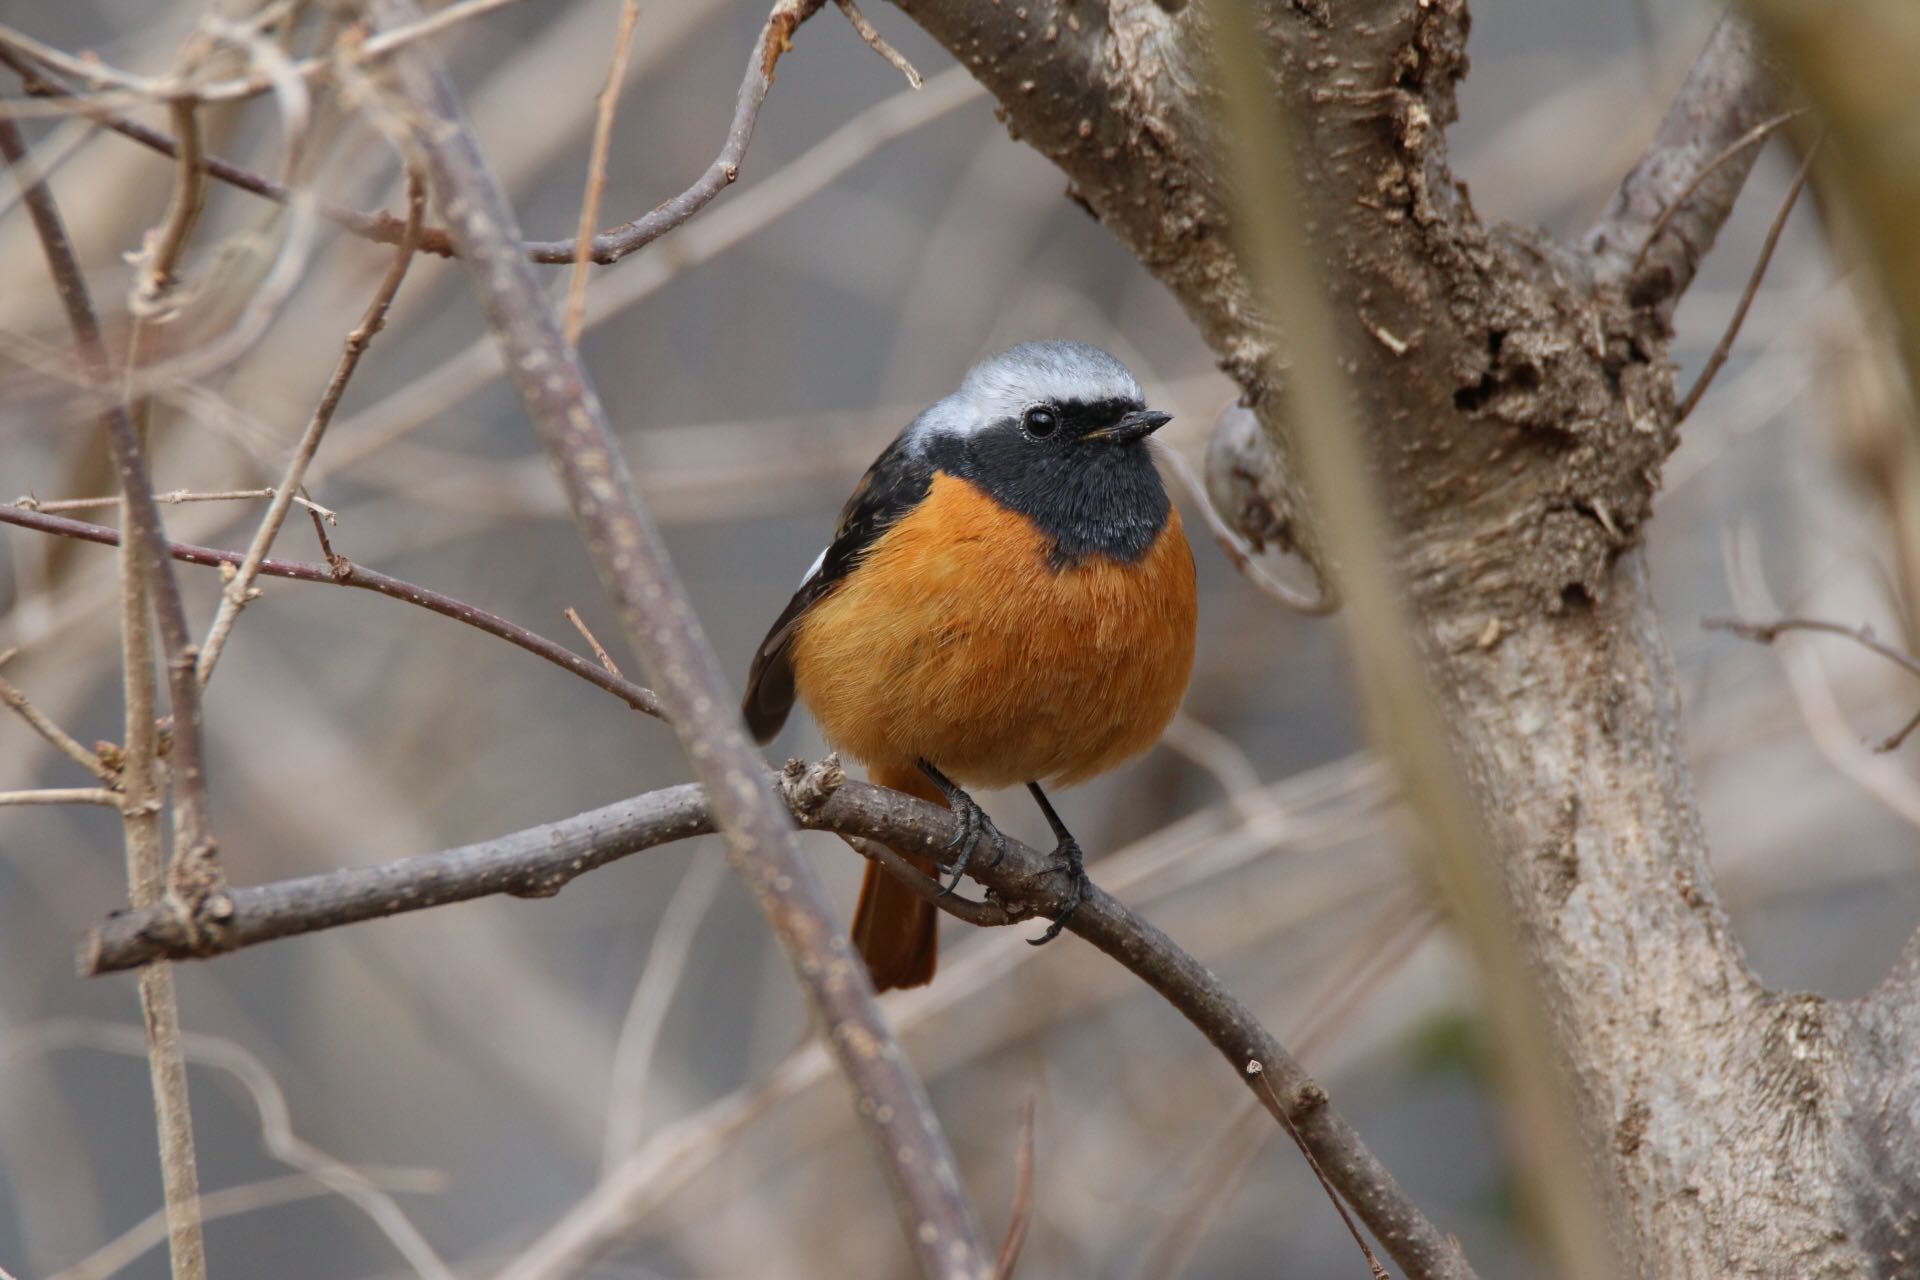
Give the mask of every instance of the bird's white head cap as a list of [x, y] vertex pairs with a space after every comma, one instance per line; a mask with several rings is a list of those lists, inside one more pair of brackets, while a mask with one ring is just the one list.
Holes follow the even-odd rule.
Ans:
[[1144, 407], [1144, 394], [1137, 380], [1119, 360], [1101, 349], [1065, 339], [1025, 342], [981, 361], [967, 372], [958, 390], [929, 408], [912, 424], [912, 433], [923, 438], [934, 435], [964, 436], [1020, 416], [1031, 406], [1123, 402], [1134, 408]]

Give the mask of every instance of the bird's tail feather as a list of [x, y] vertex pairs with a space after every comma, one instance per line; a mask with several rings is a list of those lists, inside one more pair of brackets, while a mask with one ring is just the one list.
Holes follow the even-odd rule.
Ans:
[[[932, 981], [937, 963], [937, 909], [877, 864], [868, 863], [850, 934], [867, 967], [877, 991], [920, 986]], [[938, 789], [916, 766], [879, 766], [869, 771], [871, 779], [877, 785], [904, 792], [943, 806], [945, 802]], [[898, 851], [928, 876], [938, 876], [937, 862], [922, 852]]]

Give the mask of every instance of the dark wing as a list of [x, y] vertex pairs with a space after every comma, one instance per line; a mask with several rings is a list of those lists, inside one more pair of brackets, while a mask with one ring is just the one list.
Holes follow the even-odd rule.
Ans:
[[921, 451], [908, 444], [903, 433], [872, 464], [842, 510], [832, 542], [769, 631], [751, 662], [742, 713], [756, 740], [764, 745], [780, 731], [794, 703], [795, 691], [789, 648], [802, 620], [811, 607], [837, 587], [884, 532], [922, 500], [930, 487], [933, 468]]

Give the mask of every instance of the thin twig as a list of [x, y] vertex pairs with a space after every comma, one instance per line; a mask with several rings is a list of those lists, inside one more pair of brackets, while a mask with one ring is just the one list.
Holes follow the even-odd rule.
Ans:
[[640, 1143], [649, 1091], [649, 1082], [662, 1028], [675, 996], [679, 992], [695, 936], [724, 883], [725, 863], [712, 857], [695, 860], [681, 878], [660, 917], [617, 1040], [610, 1075], [611, 1085], [602, 1156], [602, 1171], [612, 1169]]
[[[199, 1212], [204, 1222], [333, 1194], [333, 1189], [309, 1173], [294, 1173], [205, 1192], [199, 1199]], [[144, 1254], [167, 1239], [165, 1211], [156, 1211], [71, 1265], [49, 1276], [46, 1280], [106, 1280], [126, 1270]], [[371, 1170], [365, 1172], [368, 1182], [386, 1192], [430, 1193], [445, 1189], [447, 1178], [431, 1171]]]
[[[82, 95], [12, 50], [0, 44], [0, 61], [21, 76], [25, 90], [32, 95], [73, 102], [75, 109], [106, 128], [168, 157], [177, 157], [180, 144], [170, 135], [126, 118]], [[315, 206], [318, 215], [358, 237], [377, 244], [397, 245], [405, 232], [405, 220], [385, 210], [368, 213], [322, 203]], [[202, 162], [208, 175], [226, 184], [277, 203], [288, 204], [295, 195], [286, 185], [216, 156], [205, 155]], [[442, 229], [428, 228], [422, 230], [418, 250], [446, 257], [452, 254], [451, 245]]]
[[[203, 492], [178, 489], [154, 494], [155, 501], [164, 505], [270, 499], [276, 497], [278, 490], [271, 486], [252, 489]], [[116, 496], [44, 500], [28, 495], [15, 499], [11, 505], [24, 509], [58, 514], [117, 506], [122, 500]], [[329, 524], [338, 524], [338, 513], [296, 493], [291, 500], [324, 518]]]
[[995, 1274], [997, 1280], [1011, 1280], [1031, 1223], [1035, 1199], [1035, 1136], [1036, 1102], [1029, 1097], [1022, 1110], [1014, 1190], [1009, 1226], [999, 1251]]
[[[1909, 825], [1920, 827], [1920, 790], [1909, 771], [1896, 762], [1868, 752], [1843, 717], [1832, 683], [1812, 646], [1778, 645], [1774, 648], [1814, 745], [1836, 770]], [[1764, 576], [1754, 530], [1744, 523], [1731, 530], [1723, 550], [1730, 592], [1736, 606], [1750, 615], [1779, 613]], [[1833, 623], [1783, 628], [1787, 630], [1822, 631], [1861, 641], [1861, 635]]]
[[1764, 141], [1780, 128], [1807, 113], [1806, 108], [1798, 108], [1777, 115], [1756, 125], [1724, 148], [1703, 165], [1679, 191], [1672, 196], [1646, 233], [1644, 240], [1628, 271], [1629, 277], [1637, 275], [1654, 245], [1674, 218], [1706, 181], [1725, 165]]
[[143, 274], [133, 295], [132, 310], [136, 318], [152, 318], [161, 312], [177, 286], [179, 263], [205, 204], [206, 175], [202, 160], [202, 143], [198, 120], [198, 103], [190, 97], [182, 97], [168, 102], [173, 128], [181, 143], [175, 166], [176, 177], [170, 204], [161, 224], [142, 252], [146, 255]]
[[[898, 92], [856, 114], [733, 202], [687, 227], [671, 255], [645, 255], [611, 278], [588, 298], [589, 328], [647, 299], [684, 272], [715, 258], [826, 190], [887, 143], [911, 133], [984, 96], [980, 85], [960, 66], [938, 73], [920, 93]], [[410, 379], [406, 386], [340, 424], [327, 464], [337, 469], [359, 464], [487, 384], [505, 370], [497, 346], [483, 337], [448, 359]]]
[[[1790, 616], [1763, 623], [1724, 617], [1707, 618], [1700, 623], [1704, 629], [1729, 632], [1742, 638], [1770, 645], [1783, 633], [1791, 631], [1817, 632], [1841, 636], [1850, 640], [1916, 676], [1920, 676], [1920, 658], [1878, 639], [1867, 626], [1850, 627], [1840, 623], [1809, 617]], [[1920, 712], [1915, 712], [1899, 729], [1884, 738], [1869, 744], [1875, 753], [1883, 754], [1895, 750], [1920, 727]]]
[[[1736, 201], [1757, 156], [1757, 147], [1736, 145], [1780, 114], [1786, 92], [1744, 16], [1729, 12], [1717, 24], [1641, 156], [1621, 182], [1607, 210], [1583, 239], [1598, 277], [1623, 291], [1635, 305], [1667, 317], [1692, 281]], [[1659, 223], [1660, 235], [1648, 234]]]
[[606, 185], [608, 156], [617, 106], [624, 82], [632, 38], [639, 15], [639, 0], [623, 0], [613, 53], [605, 84], [600, 95], [578, 228], [563, 329], [567, 342], [577, 348], [585, 321], [585, 305], [593, 238]]
[[[0, 23], [0, 47], [7, 47], [40, 65], [93, 84], [111, 85], [138, 100], [171, 102], [190, 97], [204, 103], [236, 101], [269, 92], [274, 88], [271, 73], [255, 70], [244, 76], [197, 84], [188, 75], [144, 76], [111, 66], [91, 53], [85, 57], [75, 56]], [[368, 58], [381, 58], [437, 33], [518, 0], [458, 0], [416, 22], [387, 30], [364, 40], [363, 51]], [[292, 64], [292, 73], [304, 81], [331, 74], [333, 67], [329, 58], [314, 56]]]
[[[545, 264], [572, 264], [581, 257], [584, 237], [586, 257], [597, 265], [611, 265], [687, 222], [737, 179], [780, 56], [790, 48], [793, 31], [822, 6], [825, 0], [778, 0], [752, 49], [737, 97], [734, 114], [720, 152], [692, 185], [641, 217], [588, 237], [592, 222], [583, 222], [580, 234], [568, 240], [527, 242], [523, 247], [530, 260]], [[30, 94], [64, 100], [115, 132], [169, 156], [177, 156], [180, 145], [170, 136], [126, 119], [54, 78], [46, 68], [49, 61], [17, 42], [9, 49], [6, 30], [0, 27], [0, 60], [21, 75]], [[360, 237], [377, 243], [396, 244], [403, 233], [403, 221], [387, 212], [368, 213], [319, 204], [317, 214]], [[281, 203], [289, 203], [296, 194], [288, 187], [233, 163], [210, 157], [202, 161], [206, 173], [241, 190]], [[852, 5], [843, 5], [857, 30], [918, 89], [922, 85], [917, 71], [865, 22]], [[450, 258], [458, 252], [443, 227], [422, 230], [418, 249]], [[362, 55], [377, 56], [393, 47], [377, 35], [363, 43]], [[71, 75], [93, 78], [70, 62], [53, 64]], [[202, 101], [216, 100], [223, 91], [219, 85], [201, 90]], [[293, 68], [305, 76], [319, 69], [311, 58]], [[41, 45], [40, 52], [59, 53]]]
[[912, 90], [923, 88], [923, 77], [907, 58], [891, 45], [857, 6], [854, 0], [836, 0], [837, 6], [863, 40], [880, 56], [903, 74]]
[[[791, 38], [797, 28], [821, 8], [825, 0], [776, 0], [753, 48], [737, 94], [735, 110], [722, 147], [699, 178], [689, 187], [639, 218], [592, 237], [589, 248], [592, 262], [601, 265], [613, 264], [690, 220], [737, 180], [765, 99], [773, 84], [776, 63], [791, 47]], [[575, 240], [525, 243], [526, 256], [540, 263], [572, 263], [580, 251]]]
[[427, 203], [424, 186], [417, 175], [409, 174], [407, 190], [408, 212], [406, 230], [389, 266], [356, 327], [346, 336], [341, 353], [323, 395], [314, 410], [275, 491], [275, 495], [252, 540], [237, 573], [225, 584], [220, 604], [200, 652], [196, 674], [201, 687], [207, 684], [239, 614], [253, 596], [253, 584], [303, 484], [306, 471], [372, 338], [384, 327], [388, 310], [409, 271]]
[[1747, 283], [1726, 328], [1695, 382], [1675, 411], [1674, 425], [1684, 422], [1699, 402], [1726, 361], [1771, 262], [1786, 224], [1808, 180], [1818, 145], [1810, 147], [1771, 224]]
[[1291, 1109], [1273, 1095], [1273, 1087], [1261, 1062], [1256, 1059], [1248, 1062], [1245, 1069], [1248, 1076], [1256, 1080], [1270, 1099], [1270, 1110], [1281, 1118], [1284, 1126], [1305, 1158], [1325, 1194], [1336, 1210], [1369, 1266], [1374, 1280], [1390, 1280], [1389, 1274], [1371, 1250], [1312, 1150], [1303, 1139], [1290, 1116]]
[[[358, 588], [416, 605], [503, 639], [607, 691], [642, 713], [665, 718], [660, 702], [652, 692], [603, 669], [553, 641], [483, 609], [425, 587], [369, 569], [338, 555], [327, 565], [269, 559], [261, 561], [260, 573], [269, 577]], [[0, 522], [108, 546], [120, 544], [119, 532], [107, 527], [0, 505]], [[244, 559], [243, 553], [182, 543], [166, 543], [167, 553], [176, 560], [206, 566], [239, 566]]]
[[108, 788], [51, 788], [5, 792], [0, 792], [0, 806], [31, 805], [97, 805], [119, 809], [122, 799], [118, 792]]
[[[178, 1049], [185, 1060], [225, 1073], [246, 1092], [256, 1111], [261, 1147], [269, 1157], [295, 1169], [360, 1210], [386, 1236], [414, 1273], [424, 1280], [453, 1280], [452, 1272], [395, 1201], [368, 1171], [349, 1165], [302, 1138], [295, 1130], [286, 1093], [260, 1058], [233, 1039], [205, 1034], [181, 1033]], [[75, 1018], [56, 1018], [25, 1027], [10, 1041], [9, 1050], [82, 1048], [138, 1056], [143, 1048], [140, 1028]]]
[[[173, 755], [176, 790], [175, 872], [190, 863], [210, 889], [218, 884], [208, 826], [198, 694], [183, 603], [172, 570], [142, 442], [125, 403], [112, 400], [101, 412], [102, 423], [125, 498], [123, 521], [130, 532], [121, 559], [123, 666], [127, 715], [123, 771], [123, 809], [131, 900], [136, 907], [151, 905], [167, 886], [157, 816], [161, 800], [157, 777], [152, 638], [155, 620], [165, 645], [174, 724]], [[156, 964], [141, 973], [139, 992], [148, 1033], [148, 1049], [175, 1280], [205, 1280], [204, 1236], [195, 1210], [198, 1186], [185, 1067], [178, 1050], [178, 1010], [170, 967]], [[72, 331], [80, 363], [97, 386], [112, 385], [111, 368], [87, 285], [49, 188], [29, 165], [23, 138], [13, 120], [0, 117], [0, 151], [16, 175]], [[158, 252], [148, 260], [149, 273], [173, 268]], [[189, 201], [175, 200], [175, 213], [193, 209]]]
[[1760, 622], [1728, 617], [1710, 617], [1702, 620], [1701, 625], [1706, 630], [1723, 631], [1764, 644], [1772, 644], [1781, 634], [1792, 631], [1811, 631], [1840, 636], [1850, 640], [1920, 678], [1920, 658], [1879, 640], [1868, 626], [1850, 626], [1829, 620], [1800, 616], [1785, 616], [1769, 622]]
[[1920, 729], [1920, 711], [1916, 711], [1897, 731], [1870, 745], [1875, 752], [1884, 754], [1896, 750], [1916, 729]]
[[0, 676], [0, 699], [44, 739], [111, 789], [117, 789], [120, 784], [120, 773], [105, 763], [99, 755], [79, 742], [32, 704], [21, 690]]
[[[435, 59], [418, 50], [393, 58], [384, 81], [406, 130], [401, 144], [422, 160], [467, 272], [537, 433], [560, 479], [584, 542], [646, 676], [657, 685], [695, 773], [709, 784], [733, 868], [747, 884], [806, 996], [816, 1024], [854, 1091], [870, 1142], [896, 1193], [896, 1213], [921, 1270], [927, 1277], [976, 1278], [991, 1258], [932, 1105], [878, 1008], [870, 983], [831, 914], [817, 873], [798, 853], [788, 815], [777, 802], [742, 727], [720, 662], [702, 633], [656, 526], [640, 502], [590, 379], [560, 329], [541, 284], [521, 253], [513, 215]], [[781, 0], [767, 26], [766, 78], [792, 30], [820, 0]], [[411, 0], [379, 0], [372, 9], [384, 26], [412, 17]]]
[[[1332, 1029], [1356, 1011], [1373, 987], [1392, 973], [1418, 947], [1439, 917], [1436, 908], [1421, 896], [1402, 894], [1350, 943], [1329, 980], [1287, 1031], [1286, 1040], [1302, 1058], [1312, 1055]], [[1254, 1098], [1235, 1114], [1205, 1150], [1206, 1161], [1184, 1178], [1180, 1205], [1170, 1216], [1168, 1230], [1156, 1240], [1131, 1280], [1172, 1280], [1185, 1273], [1187, 1263], [1212, 1220], [1230, 1201], [1232, 1191], [1274, 1134], [1271, 1126], [1254, 1124], [1263, 1102]]]
[[617, 664], [596, 637], [577, 610], [571, 606], [564, 610], [564, 614], [586, 641], [604, 669], [611, 674], [619, 678], [622, 674]]

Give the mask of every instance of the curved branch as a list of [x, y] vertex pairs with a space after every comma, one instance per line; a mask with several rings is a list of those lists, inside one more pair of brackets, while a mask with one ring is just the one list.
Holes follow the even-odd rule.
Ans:
[[[163, 907], [111, 917], [91, 931], [81, 950], [82, 973], [92, 975], [135, 967], [155, 960], [205, 957], [272, 940], [492, 894], [550, 896], [579, 875], [626, 855], [717, 829], [704, 787], [690, 782], [488, 841], [369, 867], [355, 867], [231, 891], [223, 926], [196, 937]], [[1152, 987], [1206, 1036], [1263, 1106], [1298, 1130], [1299, 1139], [1364, 1223], [1401, 1264], [1410, 1280], [1470, 1280], [1474, 1273], [1447, 1237], [1424, 1216], [1311, 1078], [1252, 1012], [1204, 966], [1156, 927], [1095, 885], [1088, 890], [1066, 926]], [[800, 826], [860, 838], [856, 846], [949, 913], [977, 924], [1002, 924], [1059, 913], [1068, 903], [1066, 887], [1049, 856], [1009, 838], [1000, 863], [969, 870], [988, 890], [985, 904], [939, 896], [937, 882], [915, 871], [894, 850], [924, 848], [942, 857], [956, 832], [950, 811], [897, 792], [845, 778], [831, 759], [807, 770], [791, 763], [781, 776], [778, 792]]]

